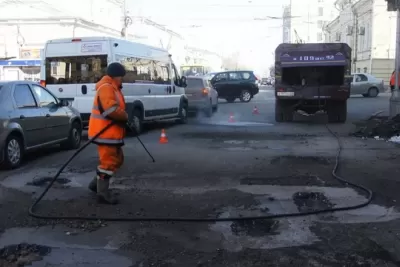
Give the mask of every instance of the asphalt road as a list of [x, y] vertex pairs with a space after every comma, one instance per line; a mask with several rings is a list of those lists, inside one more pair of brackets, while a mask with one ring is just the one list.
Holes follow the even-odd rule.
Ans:
[[[338, 134], [343, 146], [340, 174], [345, 178], [373, 189], [375, 194], [373, 204], [362, 209], [329, 214], [268, 220], [208, 223], [148, 222], [124, 223], [97, 221], [47, 221], [33, 219], [27, 216], [28, 205], [42, 191], [47, 178], [51, 177], [72, 152], [60, 152], [55, 148], [29, 156], [25, 165], [17, 170], [0, 173], [0, 266], [16, 266], [16, 260], [38, 266], [82, 267], [95, 266], [142, 267], [151, 266], [223, 266], [400, 266], [400, 230], [398, 206], [400, 202], [400, 178], [398, 164], [399, 149], [394, 144], [382, 141], [357, 139], [348, 135], [354, 128], [353, 123], [381, 110], [387, 113], [389, 96], [384, 94], [376, 98], [352, 97], [349, 101], [349, 121], [345, 124], [331, 124], [330, 129]], [[200, 117], [191, 119], [188, 125], [156, 125], [140, 137], [157, 160], [153, 164], [135, 138], [126, 138], [125, 163], [113, 182], [113, 190], [120, 196], [121, 204], [112, 207], [96, 205], [94, 196], [87, 191], [86, 186], [94, 175], [97, 162], [96, 146], [90, 146], [73, 161], [39, 207], [39, 213], [64, 216], [167, 217], [216, 218], [287, 213], [357, 204], [367, 200], [362, 192], [345, 186], [332, 178], [331, 174], [337, 150], [337, 141], [322, 123], [275, 123], [273, 92], [265, 88], [249, 103], [220, 103], [218, 112], [210, 119]], [[161, 128], [166, 128], [169, 144], [158, 144]], [[260, 114], [251, 114], [256, 105]], [[228, 121], [232, 115], [234, 122]]]

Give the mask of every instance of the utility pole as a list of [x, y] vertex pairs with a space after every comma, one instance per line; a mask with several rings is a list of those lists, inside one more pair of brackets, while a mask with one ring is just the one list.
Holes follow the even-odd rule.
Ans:
[[127, 6], [126, 5], [126, 0], [122, 0], [122, 9], [123, 17], [122, 24], [121, 37], [124, 37], [122, 38], [127, 39], [128, 33], [127, 34], [128, 25], [129, 27], [132, 23], [132, 19], [128, 16]]
[[353, 6], [352, 10], [352, 14], [354, 18], [353, 30], [354, 38], [354, 42], [353, 49], [354, 53], [353, 64], [353, 73], [356, 73], [357, 71], [356, 65], [358, 57], [358, 36], [359, 32], [358, 27], [358, 15], [356, 10]]
[[288, 19], [290, 23], [288, 28], [289, 28], [288, 30], [289, 34], [288, 32], [289, 43], [292, 43], [292, 38], [291, 40], [292, 36], [292, 0], [290, 0], [289, 5], [289, 12], [288, 16], [287, 20]]
[[396, 11], [397, 15], [396, 38], [396, 43], [395, 66], [395, 87], [391, 95], [389, 108], [390, 114], [389, 114], [391, 119], [392, 118], [398, 114], [400, 114], [400, 106], [399, 81], [399, 75], [400, 53], [400, 0], [386, 0], [387, 2], [387, 10], [390, 11]]

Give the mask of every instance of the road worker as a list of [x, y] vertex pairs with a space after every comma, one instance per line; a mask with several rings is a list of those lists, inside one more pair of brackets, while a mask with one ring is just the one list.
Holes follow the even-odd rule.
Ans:
[[[390, 86], [391, 91], [393, 91], [395, 88], [395, 83], [396, 83], [395, 79], [396, 79], [395, 75], [395, 71], [393, 71], [391, 75], [389, 84]], [[400, 86], [400, 76], [399, 74], [399, 78], [398, 82]]]
[[108, 125], [113, 122], [115, 123], [93, 141], [97, 146], [99, 157], [99, 164], [96, 171], [96, 175], [89, 185], [89, 189], [97, 194], [97, 201], [100, 203], [113, 205], [118, 203], [117, 199], [109, 191], [110, 179], [123, 163], [124, 159], [122, 148], [124, 144], [125, 130], [125, 126], [128, 120], [128, 116], [125, 110], [125, 104], [124, 97], [121, 91], [122, 87], [122, 79], [126, 73], [125, 68], [119, 63], [111, 63], [107, 69], [107, 75], [102, 78], [96, 85], [96, 93], [92, 110], [89, 122], [88, 137], [92, 138]]

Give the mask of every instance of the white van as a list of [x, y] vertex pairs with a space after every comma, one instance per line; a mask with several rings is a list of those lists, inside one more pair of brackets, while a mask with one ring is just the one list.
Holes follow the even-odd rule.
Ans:
[[142, 44], [109, 37], [84, 37], [86, 38], [60, 39], [47, 41], [42, 56], [43, 61], [41, 83], [54, 93], [59, 98], [72, 102], [72, 106], [80, 111], [84, 124], [88, 122], [96, 90], [95, 85], [106, 73], [107, 65], [113, 62], [119, 62], [125, 66], [127, 74], [124, 78], [123, 91], [130, 120], [136, 129], [137, 133], [141, 133], [142, 123], [168, 119], [177, 119], [183, 123], [187, 121], [188, 102], [184, 88], [186, 84], [185, 77], [180, 77], [168, 51]]

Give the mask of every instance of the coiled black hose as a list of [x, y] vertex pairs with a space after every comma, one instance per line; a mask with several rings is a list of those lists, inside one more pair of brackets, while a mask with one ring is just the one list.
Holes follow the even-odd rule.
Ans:
[[[338, 175], [337, 172], [339, 168], [342, 149], [342, 144], [339, 136], [330, 129], [326, 124], [326, 128], [337, 141], [338, 147], [334, 166], [332, 170], [332, 176], [339, 181], [345, 184], [361, 190], [365, 192], [367, 196], [367, 200], [359, 204], [350, 206], [330, 208], [319, 210], [294, 213], [287, 213], [267, 215], [257, 216], [232, 217], [224, 218], [220, 218], [216, 217], [212, 218], [199, 218], [177, 217], [95, 217], [73, 216], [52, 216], [39, 214], [35, 210], [40, 202], [52, 186], [62, 172], [73, 159], [100, 135], [109, 128], [113, 124], [109, 124], [97, 134], [97, 135], [90, 139], [73, 154], [61, 167], [48, 185], [39, 197], [34, 202], [29, 209], [29, 215], [35, 218], [53, 220], [69, 220], [112, 221], [129, 222], [146, 221], [169, 222], [212, 222], [235, 221], [258, 220], [275, 219], [279, 218], [315, 215], [334, 212], [358, 209], [366, 206], [371, 203], [373, 196], [373, 192], [369, 189], [361, 185], [346, 180]], [[137, 137], [138, 140], [155, 163], [155, 161], [139, 137]]]

